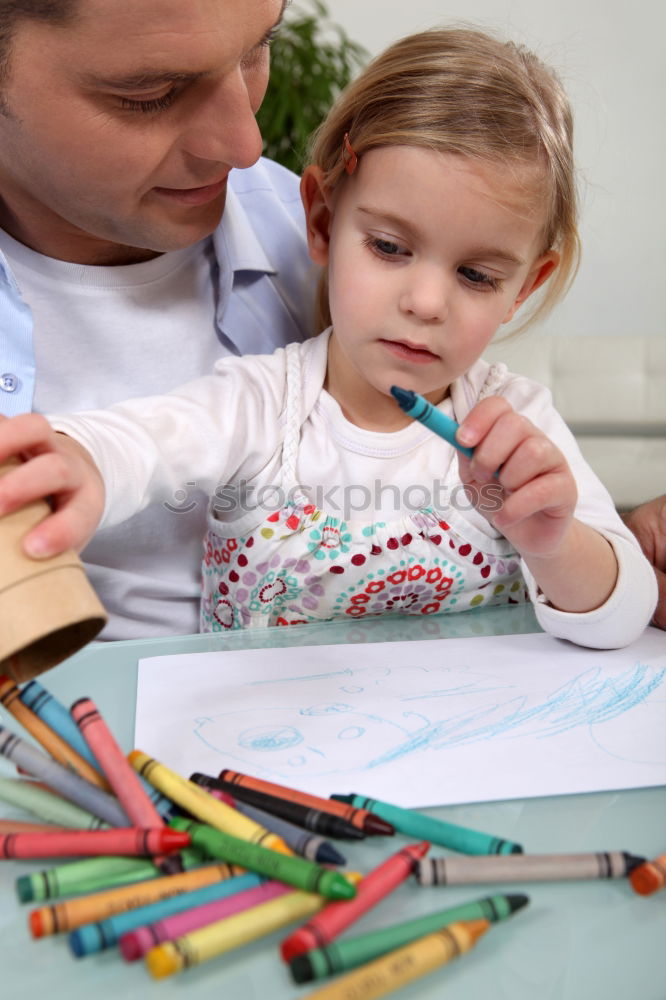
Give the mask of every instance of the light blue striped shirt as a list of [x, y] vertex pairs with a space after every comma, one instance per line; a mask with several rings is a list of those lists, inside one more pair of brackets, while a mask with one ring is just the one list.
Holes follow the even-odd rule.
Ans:
[[[273, 162], [262, 159], [250, 169], [231, 171], [223, 221], [213, 235], [213, 244], [219, 267], [215, 326], [222, 353], [268, 353], [290, 341], [303, 339], [313, 333], [314, 271], [307, 254], [304, 218], [296, 176]], [[0, 413], [10, 416], [33, 410], [36, 380], [49, 378], [49, 373], [36, 370], [32, 313], [22, 296], [7, 260], [0, 251]], [[71, 409], [73, 404], [64, 397], [58, 409]], [[185, 349], [189, 331], [183, 331]], [[85, 343], [85, 331], [81, 331], [83, 350]], [[164, 385], [163, 392], [175, 386]]]

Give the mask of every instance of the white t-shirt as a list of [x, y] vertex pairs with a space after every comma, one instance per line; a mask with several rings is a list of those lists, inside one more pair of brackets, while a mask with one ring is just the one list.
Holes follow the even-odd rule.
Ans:
[[[20, 390], [1, 393], [0, 408], [9, 415], [27, 410], [71, 412], [165, 391], [211, 371], [217, 358], [246, 351], [267, 350], [310, 335], [315, 278], [307, 253], [304, 222], [297, 177], [275, 163], [261, 159], [254, 167], [231, 172], [223, 220], [213, 236], [183, 251], [168, 253], [143, 263], [114, 267], [84, 266], [42, 257], [0, 231], [0, 372], [17, 372]], [[121, 526], [100, 531], [82, 554], [89, 576], [109, 613], [109, 624], [100, 637], [110, 640], [198, 632], [201, 547], [205, 528], [206, 496], [196, 489], [196, 469], [171, 492]]]
[[[138, 264], [114, 267], [85, 266], [47, 258], [28, 249], [0, 231], [0, 246], [33, 313], [35, 355], [39, 371], [49, 371], [49, 378], [36, 381], [34, 404], [38, 412], [61, 409], [83, 410], [154, 392], [212, 370], [216, 359], [230, 352], [215, 335], [212, 240]], [[103, 591], [105, 604], [114, 611], [113, 638], [160, 632], [162, 622], [175, 632], [190, 633], [198, 629], [199, 579], [198, 553], [192, 558], [192, 537], [204, 538], [206, 497], [186, 482], [172, 500], [172, 511], [158, 503], [112, 530], [102, 530], [83, 553], [92, 583]], [[119, 547], [123, 553], [122, 561], [109, 572]], [[152, 584], [147, 592], [145, 572], [149, 561]], [[151, 623], [147, 628], [136, 621], [137, 616]], [[85, 331], [85, 350], [81, 350], [81, 331]], [[187, 338], [187, 330], [197, 333]]]
[[[195, 468], [209, 496], [233, 482], [244, 481], [255, 496], [289, 484], [283, 482], [283, 445], [287, 416], [286, 396], [288, 352], [280, 349], [272, 355], [225, 359], [217, 363], [215, 374], [181, 387], [169, 395], [123, 403], [108, 411], [53, 418], [54, 425], [83, 443], [95, 458], [108, 489], [104, 524], [114, 524], [171, 490]], [[616, 587], [604, 605], [588, 613], [576, 614], [557, 610], [546, 603], [526, 565], [522, 569], [540, 624], [549, 633], [584, 645], [605, 648], [625, 645], [635, 639], [649, 622], [656, 602], [656, 579], [634, 536], [619, 518], [608, 493], [583, 458], [573, 436], [553, 406], [549, 390], [529, 379], [500, 370], [491, 378], [489, 365], [481, 359], [461, 378], [452, 383], [450, 398], [440, 405], [460, 422], [492, 381], [492, 393], [501, 395], [545, 432], [565, 454], [579, 489], [576, 516], [608, 538], [615, 551], [620, 569]], [[453, 448], [416, 422], [394, 433], [370, 432], [348, 423], [338, 405], [323, 388], [326, 367], [328, 335], [323, 335], [298, 346], [300, 397], [298, 401], [301, 429], [295, 472], [298, 484], [308, 492], [340, 485], [365, 484], [374, 500], [361, 514], [363, 521], [385, 513], [384, 497], [375, 498], [374, 483], [393, 484], [404, 498], [416, 483], [432, 490], [434, 477], [442, 476], [453, 489], [460, 483]], [[210, 515], [209, 523], [217, 534], [233, 538], [262, 523], [266, 512], [241, 505], [227, 514]], [[451, 510], [449, 517], [464, 537], [468, 529], [499, 539], [499, 533], [474, 509]], [[330, 512], [331, 499], [324, 502]]]

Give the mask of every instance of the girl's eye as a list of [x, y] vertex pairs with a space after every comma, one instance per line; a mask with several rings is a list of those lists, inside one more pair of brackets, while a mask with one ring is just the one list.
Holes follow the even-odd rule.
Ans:
[[145, 100], [138, 100], [127, 98], [120, 98], [121, 107], [126, 110], [135, 111], [146, 113], [153, 113], [165, 110], [172, 106], [176, 93], [175, 88], [164, 95], [157, 98]]
[[459, 268], [459, 273], [471, 284], [477, 286], [484, 286], [496, 291], [500, 286], [501, 282], [497, 279], [486, 273], [470, 267], [463, 266]]
[[407, 249], [390, 240], [377, 237], [369, 237], [363, 243], [367, 246], [379, 256], [388, 257], [393, 257], [401, 255], [407, 255]]

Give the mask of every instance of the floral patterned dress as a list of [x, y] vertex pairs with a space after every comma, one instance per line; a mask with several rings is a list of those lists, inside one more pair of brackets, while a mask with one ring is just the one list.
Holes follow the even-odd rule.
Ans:
[[[443, 512], [431, 507], [405, 512], [392, 521], [346, 521], [314, 505], [297, 487], [296, 465], [302, 421], [300, 405], [300, 365], [297, 345], [293, 345], [287, 369], [286, 425], [282, 453], [283, 488], [289, 502], [240, 536], [226, 537], [224, 524], [216, 524], [212, 517], [203, 547], [201, 629], [205, 632], [275, 625], [291, 625], [396, 613], [421, 615], [464, 610], [478, 606], [525, 602], [528, 597], [517, 554], [505, 538], [493, 538], [450, 507]], [[491, 394], [496, 377], [492, 368], [480, 396]]]

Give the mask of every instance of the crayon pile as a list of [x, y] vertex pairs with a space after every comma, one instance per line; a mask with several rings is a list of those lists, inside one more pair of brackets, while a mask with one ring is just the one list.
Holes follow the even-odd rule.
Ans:
[[[20, 688], [10, 679], [0, 676], [0, 702], [43, 749], [39, 749], [14, 732], [0, 725], [0, 753], [17, 767], [20, 777], [0, 778], [0, 798], [32, 815], [32, 820], [0, 820], [0, 859], [78, 859], [16, 879], [19, 901], [42, 904], [30, 912], [27, 925], [33, 938], [65, 933], [72, 955], [78, 959], [114, 947], [127, 963], [143, 958], [150, 975], [158, 980], [214, 958], [289, 925], [300, 924], [281, 941], [280, 956], [296, 984], [335, 978], [309, 996], [323, 1000], [367, 1000], [385, 995], [469, 951], [489, 928], [525, 908], [530, 899], [524, 894], [495, 894], [360, 935], [347, 932], [363, 914], [386, 901], [412, 875], [420, 886], [628, 877], [635, 892], [648, 895], [666, 884], [666, 855], [651, 861], [622, 851], [572, 855], [526, 855], [519, 844], [362, 796], [343, 794], [324, 799], [227, 769], [214, 776], [194, 772], [188, 780], [138, 749], [124, 755], [92, 700], [82, 697], [68, 710], [35, 680]], [[396, 834], [411, 838], [365, 873], [343, 871], [345, 846], [372, 837], [392, 837]], [[459, 854], [429, 855], [433, 844]]]

